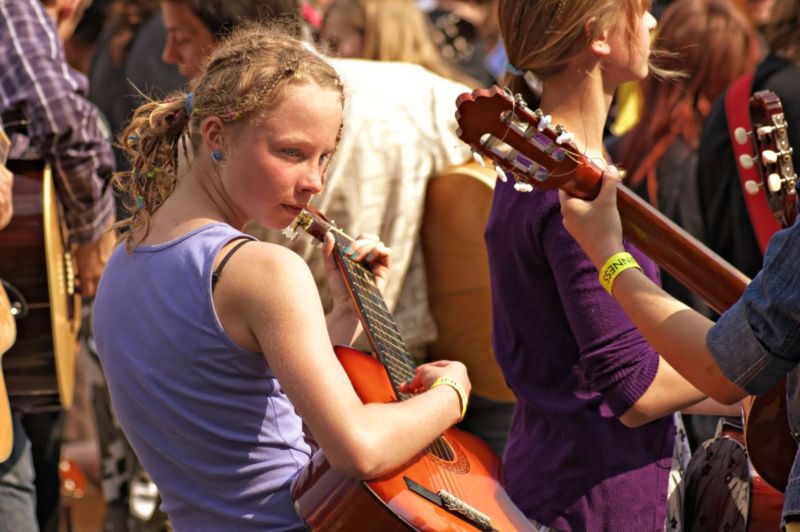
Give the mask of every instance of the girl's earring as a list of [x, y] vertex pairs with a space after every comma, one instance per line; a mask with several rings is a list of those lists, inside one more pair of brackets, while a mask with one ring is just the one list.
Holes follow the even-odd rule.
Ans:
[[221, 151], [217, 149], [213, 149], [211, 152], [211, 156], [214, 161], [218, 163], [223, 161], [226, 159]]

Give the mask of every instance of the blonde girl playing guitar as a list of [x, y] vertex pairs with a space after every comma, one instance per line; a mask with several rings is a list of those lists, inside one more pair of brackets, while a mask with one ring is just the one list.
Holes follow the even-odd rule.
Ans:
[[[303, 434], [301, 416], [333, 467], [358, 478], [374, 478], [402, 466], [460, 418], [463, 405], [455, 386], [430, 386], [439, 376], [452, 377], [468, 394], [470, 385], [463, 364], [448, 361], [420, 366], [413, 381], [402, 390], [420, 394], [399, 404], [362, 404], [333, 352], [332, 343], [349, 343], [359, 331], [357, 317], [331, 257], [331, 240], [323, 248], [335, 297], [334, 310], [325, 318], [312, 275], [296, 254], [280, 246], [254, 241], [240, 230], [250, 219], [269, 228], [285, 228], [323, 187], [326, 165], [335, 152], [342, 124], [343, 88], [334, 70], [301, 42], [260, 29], [242, 30], [217, 47], [189, 93], [141, 106], [121, 139], [132, 160], [133, 171], [119, 178], [133, 216], [124, 225], [124, 245], [118, 245], [104, 273], [95, 303], [94, 326], [98, 349], [117, 416], [138, 457], [160, 488], [166, 510], [176, 530], [303, 530], [288, 491], [297, 472], [309, 461], [311, 449]], [[368, 262], [382, 286], [386, 283], [390, 252], [374, 237], [362, 236], [351, 246], [351, 257]]]

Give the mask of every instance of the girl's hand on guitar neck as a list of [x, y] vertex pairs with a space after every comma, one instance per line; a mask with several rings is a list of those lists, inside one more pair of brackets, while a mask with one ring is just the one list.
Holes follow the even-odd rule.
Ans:
[[[336, 264], [334, 254], [335, 241], [332, 234], [328, 233], [322, 249], [326, 275], [333, 302], [333, 308], [326, 318], [330, 337], [334, 344], [349, 345], [361, 332], [361, 326], [357, 311], [351, 300], [351, 296]], [[377, 287], [383, 292], [388, 284], [391, 264], [391, 250], [382, 243], [377, 236], [368, 234], [359, 234], [357, 238], [344, 250], [352, 260], [365, 262], [373, 273]]]
[[622, 243], [622, 223], [617, 209], [616, 192], [620, 179], [617, 169], [610, 165], [604, 173], [602, 187], [598, 197], [591, 201], [587, 201], [570, 195], [559, 189], [559, 196], [564, 225], [567, 230], [575, 239], [598, 269], [602, 266], [607, 259], [616, 253], [624, 251]]
[[[362, 233], [344, 250], [348, 254], [349, 258], [357, 262], [364, 261], [374, 275], [377, 287], [383, 292], [388, 284], [391, 264], [391, 250], [381, 242], [377, 235]], [[338, 270], [333, 256], [334, 242], [333, 236], [329, 233], [323, 246], [323, 255], [325, 263], [326, 275], [333, 298], [335, 308], [339, 304], [352, 308], [350, 296]]]

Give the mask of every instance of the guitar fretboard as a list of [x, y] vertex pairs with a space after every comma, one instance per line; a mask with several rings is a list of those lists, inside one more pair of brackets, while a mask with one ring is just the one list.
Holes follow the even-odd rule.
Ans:
[[351, 260], [344, 250], [351, 241], [341, 233], [334, 231], [337, 255], [341, 260], [342, 269], [356, 302], [366, 334], [374, 353], [376, 353], [386, 369], [395, 392], [401, 400], [408, 398], [408, 394], [401, 394], [397, 388], [399, 384], [412, 378], [415, 371], [415, 364], [398, 330], [394, 320], [376, 284], [372, 272], [362, 263]]

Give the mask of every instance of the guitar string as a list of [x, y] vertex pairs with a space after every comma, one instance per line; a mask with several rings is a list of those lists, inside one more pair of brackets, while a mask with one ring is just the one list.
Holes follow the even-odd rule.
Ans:
[[[383, 361], [388, 373], [396, 386], [398, 380], [396, 374], [399, 370], [403, 381], [410, 379], [414, 374], [414, 367], [407, 349], [376, 285], [373, 276], [363, 265], [356, 263], [347, 257], [343, 262], [347, 276], [353, 285], [362, 290], [353, 292], [369, 326], [365, 330], [372, 338], [375, 345], [383, 348], [378, 350], [378, 354]], [[450, 492], [457, 496], [464, 497], [455, 478], [446, 468], [436, 467], [444, 481], [443, 485], [448, 487]], [[455, 452], [449, 450], [441, 435], [427, 448], [436, 455], [436, 451], [443, 460], [451, 457], [456, 458]], [[388, 333], [395, 340], [394, 344], [387, 345], [381, 336], [372, 334], [376, 319], [382, 327], [377, 327], [377, 332]], [[341, 240], [337, 234], [337, 247], [341, 258], [346, 258]], [[365, 297], [370, 298], [373, 304], [373, 308], [369, 308], [364, 302]], [[401, 400], [408, 398], [408, 394], [402, 394], [398, 393]], [[430, 457], [425, 462], [433, 462]]]

